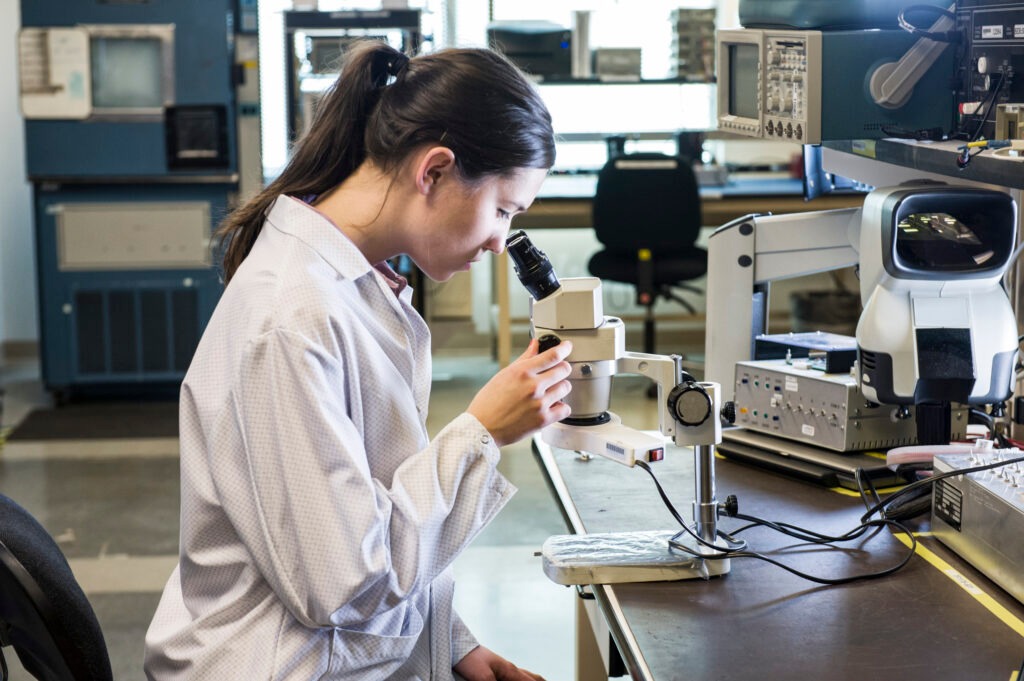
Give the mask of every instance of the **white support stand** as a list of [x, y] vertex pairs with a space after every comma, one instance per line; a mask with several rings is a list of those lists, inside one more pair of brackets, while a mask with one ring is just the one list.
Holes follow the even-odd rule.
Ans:
[[767, 286], [771, 281], [831, 270], [857, 264], [861, 208], [853, 208], [778, 216], [749, 216], [723, 226], [712, 234], [708, 242], [707, 319], [705, 353], [705, 379], [721, 384], [723, 403], [733, 399], [735, 362], [752, 359], [754, 337], [766, 332]]

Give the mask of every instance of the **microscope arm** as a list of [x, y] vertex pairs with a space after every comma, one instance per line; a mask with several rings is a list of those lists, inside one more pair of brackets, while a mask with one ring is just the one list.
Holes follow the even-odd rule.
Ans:
[[676, 422], [667, 405], [668, 392], [681, 382], [683, 373], [680, 355], [663, 355], [633, 352], [625, 352], [616, 362], [617, 373], [644, 375], [654, 381], [658, 388], [656, 403], [659, 405], [659, 431], [664, 435], [675, 440], [676, 436]]
[[773, 281], [855, 265], [859, 260], [861, 208], [853, 208], [773, 216], [750, 215], [722, 226], [712, 234], [708, 242], [707, 313], [705, 352], [705, 378], [722, 384], [722, 402], [732, 400], [735, 362], [751, 359], [754, 337], [766, 333], [768, 286]]

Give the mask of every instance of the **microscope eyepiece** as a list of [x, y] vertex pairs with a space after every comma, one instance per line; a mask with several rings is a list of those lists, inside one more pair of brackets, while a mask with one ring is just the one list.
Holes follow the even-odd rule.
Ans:
[[560, 284], [551, 264], [546, 255], [532, 244], [524, 231], [518, 230], [509, 236], [506, 241], [506, 245], [509, 255], [513, 261], [516, 274], [521, 282], [535, 300], [541, 300], [560, 288]]

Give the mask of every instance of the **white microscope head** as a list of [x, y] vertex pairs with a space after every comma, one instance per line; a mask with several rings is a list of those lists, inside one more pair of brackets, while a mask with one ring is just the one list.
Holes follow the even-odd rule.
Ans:
[[1010, 196], [1002, 192], [975, 187], [955, 186], [928, 182], [876, 189], [868, 194], [864, 201], [860, 239], [860, 275], [862, 303], [866, 304], [878, 285], [909, 290], [940, 289], [951, 284], [966, 290], [987, 288], [1000, 280], [1005, 272], [1014, 246], [1016, 206]]
[[868, 399], [887, 404], [918, 404], [926, 402], [957, 402], [965, 404], [986, 404], [1006, 399], [1011, 391], [1017, 348], [1016, 321], [1001, 282], [1013, 252], [1016, 229], [1016, 206], [1009, 194], [982, 188], [925, 183], [875, 189], [865, 198], [860, 239], [860, 271], [863, 311], [857, 329], [861, 390]]

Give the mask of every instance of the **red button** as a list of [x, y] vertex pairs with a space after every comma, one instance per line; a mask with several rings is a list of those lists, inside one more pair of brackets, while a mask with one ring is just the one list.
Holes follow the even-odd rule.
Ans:
[[664, 457], [664, 449], [662, 448], [655, 449], [649, 450], [647, 460], [650, 462], [661, 461]]

